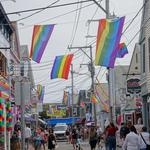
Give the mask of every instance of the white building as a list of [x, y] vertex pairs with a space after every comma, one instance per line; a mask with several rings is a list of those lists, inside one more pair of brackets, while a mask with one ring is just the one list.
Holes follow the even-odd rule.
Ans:
[[150, 110], [150, 103], [149, 99], [150, 93], [150, 1], [144, 0], [143, 3], [146, 3], [144, 7], [141, 22], [141, 29], [139, 41], [140, 48], [141, 60], [141, 88], [143, 100], [143, 112], [144, 126], [145, 124], [148, 128], [150, 124], [150, 111], [147, 110]]

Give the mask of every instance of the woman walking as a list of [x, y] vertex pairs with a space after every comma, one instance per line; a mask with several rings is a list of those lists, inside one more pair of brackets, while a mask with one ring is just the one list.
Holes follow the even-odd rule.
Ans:
[[54, 134], [52, 129], [49, 130], [48, 143], [48, 150], [55, 150], [56, 145], [57, 143], [56, 142], [56, 138]]
[[91, 127], [90, 133], [89, 142], [91, 149], [91, 150], [95, 150], [97, 142], [97, 133], [95, 127]]
[[134, 126], [131, 126], [130, 129], [130, 133], [128, 134], [127, 135], [124, 142], [122, 149], [125, 150], [140, 150], [140, 140], [138, 139], [140, 139], [138, 135], [137, 134], [136, 130]]
[[116, 150], [116, 131], [118, 130], [114, 125], [113, 123], [110, 123], [108, 129], [106, 131], [106, 137], [108, 145], [108, 149], [111, 150]]

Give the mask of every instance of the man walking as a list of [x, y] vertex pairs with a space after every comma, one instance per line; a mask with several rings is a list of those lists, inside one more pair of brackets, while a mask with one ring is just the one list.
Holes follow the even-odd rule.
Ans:
[[29, 142], [32, 134], [31, 135], [31, 130], [29, 124], [27, 124], [25, 130], [25, 139], [26, 149], [28, 150], [29, 146]]

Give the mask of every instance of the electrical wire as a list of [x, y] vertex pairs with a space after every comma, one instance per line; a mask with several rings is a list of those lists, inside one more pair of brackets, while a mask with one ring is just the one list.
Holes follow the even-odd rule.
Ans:
[[148, 1], [149, 0], [145, 0], [145, 1], [141, 8], [140, 9], [133, 18], [129, 24], [125, 29], [122, 34], [124, 34], [131, 25], [136, 18], [143, 9]]
[[76, 18], [75, 22], [76, 24], [74, 29], [74, 33], [72, 37], [71, 44], [72, 45], [73, 45], [73, 41], [74, 42], [77, 31], [78, 26], [81, 12], [82, 4], [81, 2], [80, 5], [78, 14], [75, 15], [77, 15]]
[[[34, 24], [39, 24], [52, 20], [57, 18], [62, 17], [69, 14], [77, 11], [78, 10], [80, 9], [75, 9], [73, 10], [68, 12], [60, 15], [58, 15], [54, 17], [46, 19], [36, 23]], [[82, 7], [81, 9], [87, 8], [88, 7], [94, 5], [93, 2], [92, 4], [88, 4], [88, 5]], [[19, 29], [24, 29], [30, 27], [34, 26], [33, 25], [29, 25], [21, 28]]]
[[15, 21], [17, 22], [27, 19], [37, 14], [42, 12], [43, 11], [47, 9], [55, 4], [61, 0], [58, 0], [54, 2], [44, 8], [37, 11], [25, 17], [21, 18]]
[[26, 10], [22, 10], [14, 12], [12, 12], [4, 14], [5, 15], [11, 15], [24, 13], [29, 12], [40, 10], [54, 8], [55, 8], [59, 7], [57, 8], [71, 5], [79, 4], [77, 3], [83, 3], [92, 2], [92, 0], [86, 0], [84, 1], [76, 2], [68, 3], [57, 5], [52, 6], [48, 7], [43, 7], [31, 9]]

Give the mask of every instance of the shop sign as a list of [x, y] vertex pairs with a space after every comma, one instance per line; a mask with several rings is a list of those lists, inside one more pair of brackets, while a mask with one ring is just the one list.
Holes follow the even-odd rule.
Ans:
[[132, 94], [135, 93], [140, 93], [141, 91], [140, 80], [138, 79], [129, 79], [127, 82], [127, 92]]

